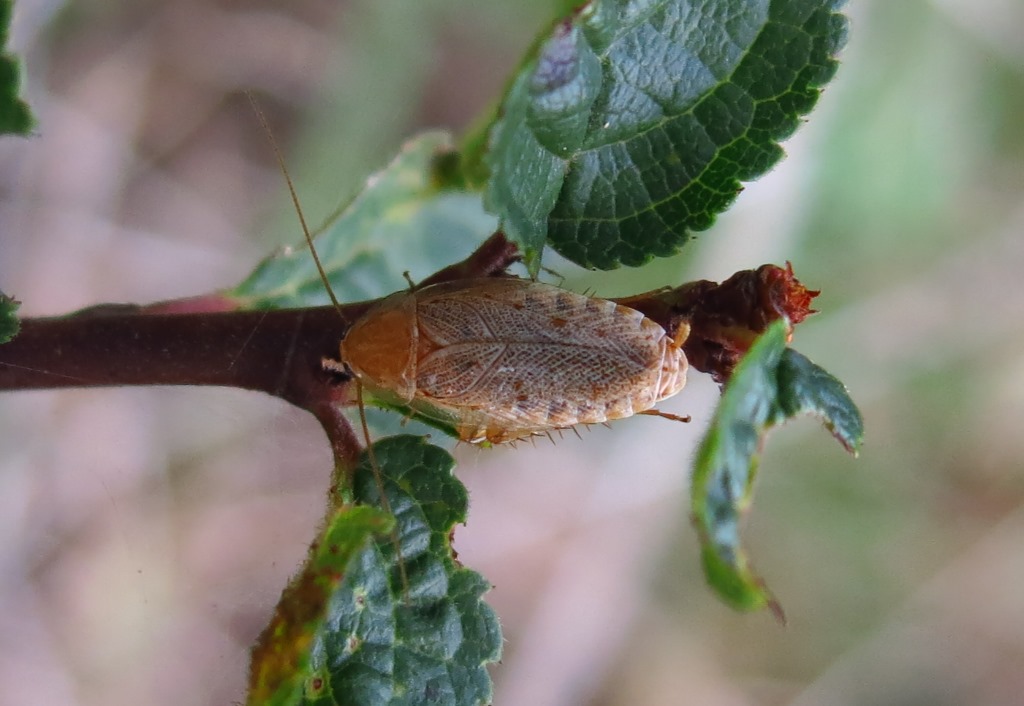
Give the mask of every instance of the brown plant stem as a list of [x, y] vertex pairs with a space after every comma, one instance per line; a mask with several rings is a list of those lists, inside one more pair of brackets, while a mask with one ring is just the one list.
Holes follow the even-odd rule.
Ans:
[[308, 400], [311, 370], [318, 370], [321, 356], [337, 354], [337, 347], [344, 330], [337, 313], [330, 307], [312, 309], [175, 314], [149, 314], [134, 310], [97, 313], [93, 310], [64, 317], [23, 320], [20, 334], [12, 341], [0, 347], [0, 390], [140, 385], [216, 385], [263, 391], [304, 407]]

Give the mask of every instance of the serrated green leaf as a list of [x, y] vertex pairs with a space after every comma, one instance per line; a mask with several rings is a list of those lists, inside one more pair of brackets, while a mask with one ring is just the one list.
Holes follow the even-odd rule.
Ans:
[[9, 0], [0, 0], [0, 134], [28, 134], [35, 123], [28, 106], [20, 97], [20, 66], [16, 58], [7, 52], [7, 47], [13, 3]]
[[[407, 142], [392, 163], [369, 179], [365, 190], [327, 227], [315, 237], [316, 248], [338, 299], [347, 302], [374, 298], [406, 287], [402, 272], [409, 271], [415, 281], [467, 256], [496, 226], [496, 220], [483, 211], [479, 196], [453, 187], [450, 175], [451, 139], [444, 133], [426, 133]], [[225, 295], [238, 300], [240, 308], [286, 308], [330, 304], [329, 299], [305, 242], [299, 240], [296, 245], [263, 261], [243, 283]]]
[[[450, 538], [454, 525], [465, 520], [467, 504], [466, 488], [450, 474], [454, 461], [444, 450], [427, 444], [422, 437], [398, 436], [374, 444], [389, 505], [397, 520], [397, 533], [407, 585], [403, 582], [392, 539], [380, 538], [351, 564], [342, 584], [330, 599], [329, 617], [310, 650], [311, 660], [302, 704], [488, 704], [493, 689], [486, 667], [500, 657], [501, 636], [497, 618], [480, 597], [490, 587], [480, 575], [462, 567], [453, 559]], [[380, 499], [370, 462], [365, 457], [354, 479], [357, 501], [380, 507]]]
[[331, 596], [337, 591], [353, 558], [366, 548], [371, 535], [391, 532], [394, 524], [393, 517], [379, 509], [368, 506], [347, 506], [336, 511], [312, 547], [306, 564], [285, 590], [271, 622], [261, 635], [254, 648], [250, 676], [249, 704], [284, 705], [298, 703], [311, 683], [310, 652], [315, 639], [323, 631]]
[[784, 154], [778, 144], [796, 129], [800, 116], [808, 112], [836, 68], [835, 55], [846, 39], [846, 19], [836, 11], [843, 0], [591, 0], [557, 25], [512, 83], [492, 133], [486, 203], [499, 217], [506, 234], [520, 245], [532, 270], [536, 273], [545, 242], [581, 266], [604, 269], [642, 264], [653, 257], [673, 255], [694, 231], [706, 229], [733, 201], [741, 185], [770, 169]]
[[800, 414], [811, 413], [819, 415], [848, 450], [857, 451], [864, 431], [861, 415], [840, 382], [800, 354], [786, 348], [788, 323], [781, 320], [774, 323], [755, 343], [737, 367], [727, 385], [710, 427], [698, 451], [691, 492], [691, 508], [702, 545], [702, 562], [708, 582], [728, 604], [742, 610], [751, 610], [774, 604], [770, 592], [753, 570], [740, 542], [740, 524], [749, 505], [758, 464], [758, 456], [766, 434], [772, 427]]
[[863, 438], [863, 420], [857, 408], [851, 400], [845, 387], [839, 380], [795, 350], [785, 349], [777, 372], [780, 396], [779, 404], [785, 417], [792, 417], [806, 413], [820, 416], [838, 441], [851, 453], [856, 456]]
[[17, 334], [20, 328], [20, 324], [16, 314], [17, 310], [21, 304], [18, 301], [0, 292], [0, 343], [4, 343], [14, 338]]

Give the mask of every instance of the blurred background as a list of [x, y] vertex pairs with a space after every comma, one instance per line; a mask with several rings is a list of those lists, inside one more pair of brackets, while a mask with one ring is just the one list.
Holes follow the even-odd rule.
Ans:
[[[685, 489], [695, 446], [713, 411], [718, 389], [700, 375], [664, 409], [696, 418], [688, 427], [645, 417], [514, 450], [457, 448], [458, 474], [471, 491], [470, 520], [455, 538], [460, 558], [496, 585], [489, 598], [505, 625], [504, 662], [494, 670], [497, 705], [994, 705], [1021, 703], [1024, 683], [1024, 48], [1024, 4], [1016, 0], [853, 0], [851, 37], [838, 75], [774, 172], [748, 187], [734, 208], [679, 256], [640, 270], [588, 275], [552, 260], [570, 288], [614, 296], [790, 259], [803, 282], [822, 290], [817, 315], [800, 327], [793, 345], [847, 383], [866, 418], [867, 440], [859, 461], [847, 457], [813, 419], [791, 423], [770, 437], [745, 535], [753, 560], [789, 614], [784, 628], [766, 614], [738, 615], [704, 587]], [[146, 302], [208, 292], [238, 283], [263, 255], [300, 237], [272, 152], [241, 91], [256, 89], [285, 152], [310, 221], [319, 222], [393, 155], [404, 138], [428, 126], [462, 130], [499, 95], [504, 80], [550, 11], [546, 1], [364, 0], [113, 2], [17, 1], [11, 42], [27, 65], [26, 94], [40, 122], [34, 138], [0, 140], [0, 288], [22, 300], [25, 316], [53, 315], [104, 301]], [[0, 408], [0, 702], [42, 704], [225, 704], [243, 699], [248, 650], [305, 552], [323, 508], [331, 455], [315, 421], [279, 400], [235, 390], [152, 388], [4, 394]]]

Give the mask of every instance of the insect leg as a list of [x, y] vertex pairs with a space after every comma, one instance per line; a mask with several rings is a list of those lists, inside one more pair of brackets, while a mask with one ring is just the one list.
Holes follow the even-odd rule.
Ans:
[[682, 416], [664, 412], [656, 409], [647, 409], [636, 413], [640, 414], [659, 417], [678, 422], [689, 423], [692, 417], [688, 415]]

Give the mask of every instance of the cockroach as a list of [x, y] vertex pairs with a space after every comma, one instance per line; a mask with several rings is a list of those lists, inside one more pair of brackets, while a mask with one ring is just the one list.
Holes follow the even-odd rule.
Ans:
[[551, 285], [512, 277], [490, 277], [443, 283], [393, 294], [380, 302], [352, 325], [340, 345], [340, 362], [377, 397], [406, 406], [425, 417], [453, 425], [462, 441], [500, 443], [581, 424], [593, 424], [653, 411], [655, 403], [679, 392], [686, 383], [687, 361], [682, 348], [690, 328], [684, 324], [671, 336], [658, 324], [637, 311], [608, 300], [577, 294]]

